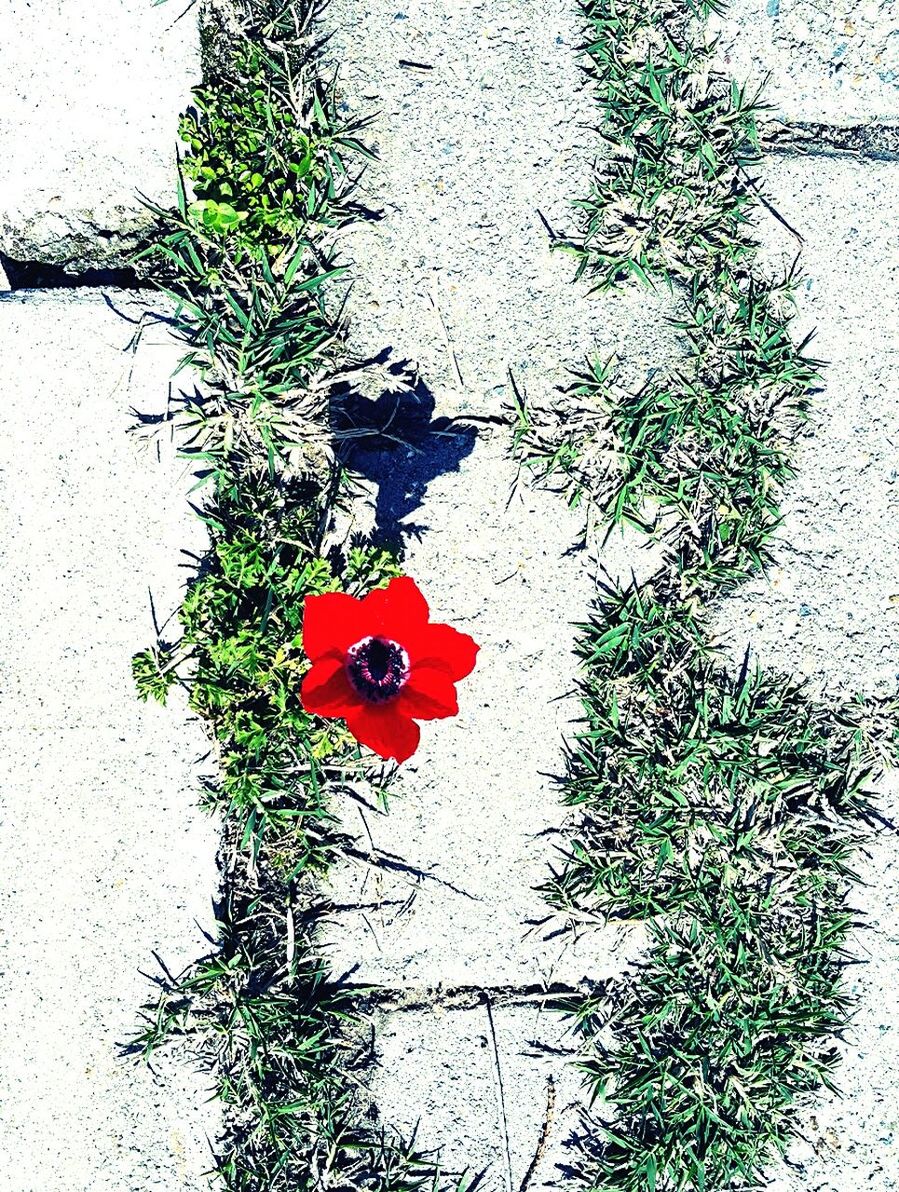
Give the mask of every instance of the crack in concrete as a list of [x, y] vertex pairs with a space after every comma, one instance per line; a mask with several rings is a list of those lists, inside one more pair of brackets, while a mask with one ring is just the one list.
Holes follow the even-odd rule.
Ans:
[[0, 217], [0, 251], [3, 255], [36, 267], [57, 269], [73, 274], [94, 270], [127, 268], [136, 253], [147, 246], [151, 225], [150, 216], [139, 217], [123, 208], [108, 213], [108, 219], [97, 220], [71, 215], [62, 218], [63, 227], [55, 225], [49, 230], [40, 224], [47, 214], [37, 209], [26, 215]]
[[79, 270], [70, 269], [68, 265], [45, 260], [26, 260], [16, 259], [0, 251], [0, 289], [7, 291], [89, 288], [145, 289], [150, 286], [131, 266], [113, 267], [90, 267]]
[[848, 126], [839, 126], [813, 122], [788, 122], [770, 120], [759, 122], [760, 141], [763, 152], [782, 154], [794, 153], [822, 155], [837, 155], [850, 153], [856, 156], [873, 160], [899, 160], [899, 124], [860, 124]]
[[475, 985], [394, 987], [342, 984], [343, 991], [358, 992], [361, 1002], [371, 1010], [380, 1010], [404, 1012], [470, 1010], [482, 1008], [486, 1005], [507, 1008], [562, 1001], [570, 997], [577, 997], [581, 1002], [586, 992], [593, 997], [607, 997], [615, 983], [611, 980], [585, 981], [577, 985], [560, 982], [536, 983], [521, 985], [508, 984], [495, 986]]

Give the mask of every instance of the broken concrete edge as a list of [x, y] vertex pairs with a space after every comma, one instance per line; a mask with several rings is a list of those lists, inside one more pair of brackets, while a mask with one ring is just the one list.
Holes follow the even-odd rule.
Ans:
[[58, 5], [37, 14], [33, 6], [14, 5], [3, 31], [8, 69], [5, 84], [9, 118], [0, 129], [0, 153], [9, 169], [0, 197], [0, 252], [13, 262], [55, 265], [76, 276], [88, 269], [122, 268], [153, 237], [153, 203], [165, 208], [174, 202], [178, 150], [177, 119], [201, 78], [197, 6], [188, 4], [180, 15], [175, 3], [152, 4], [142, 0], [97, 0], [83, 18], [74, 19], [68, 6]]
[[[134, 267], [134, 260], [150, 243], [149, 226], [154, 218], [148, 211], [147, 228], [134, 235], [122, 233], [113, 228], [95, 227], [92, 231], [61, 238], [52, 244], [26, 240], [18, 230], [7, 229], [6, 234], [0, 231], [0, 283], [6, 278], [6, 289], [35, 288], [78, 288], [98, 284], [93, 279], [96, 274], [106, 271], [129, 271], [137, 281], [138, 275]], [[34, 286], [16, 280], [20, 276], [31, 278], [45, 274], [47, 279], [39, 281]]]
[[488, 1003], [496, 1006], [513, 1007], [536, 1006], [546, 1008], [555, 1008], [586, 996], [605, 998], [617, 982], [609, 980], [573, 985], [563, 982], [552, 982], [521, 985], [508, 984], [493, 986], [484, 984], [433, 986], [371, 986], [342, 982], [340, 987], [360, 1002], [363, 1008], [403, 1012], [430, 1010], [469, 1009]]

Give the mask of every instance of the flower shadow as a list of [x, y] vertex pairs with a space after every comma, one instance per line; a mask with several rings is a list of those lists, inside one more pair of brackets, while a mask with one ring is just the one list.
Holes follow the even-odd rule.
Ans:
[[347, 379], [332, 395], [331, 420], [341, 459], [351, 470], [376, 486], [375, 529], [379, 542], [399, 552], [410, 538], [419, 539], [429, 526], [408, 520], [421, 507], [428, 485], [439, 476], [456, 471], [474, 447], [478, 430], [461, 419], [434, 416], [435, 398], [408, 360], [394, 360], [389, 348], [354, 371], [353, 377], [365, 378], [369, 388], [374, 380], [380, 392], [374, 398], [361, 392]]

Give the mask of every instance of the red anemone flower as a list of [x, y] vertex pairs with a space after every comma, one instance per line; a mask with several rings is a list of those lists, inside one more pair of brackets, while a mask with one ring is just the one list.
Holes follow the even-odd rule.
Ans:
[[405, 761], [419, 745], [420, 732], [415, 720], [449, 717], [458, 713], [455, 683], [473, 671], [478, 648], [472, 638], [446, 625], [429, 623], [429, 607], [412, 578], [400, 577], [360, 599], [340, 593], [306, 596], [303, 625], [303, 646], [312, 663], [302, 683], [301, 698], [305, 711], [322, 716], [343, 718], [354, 737], [382, 757]]

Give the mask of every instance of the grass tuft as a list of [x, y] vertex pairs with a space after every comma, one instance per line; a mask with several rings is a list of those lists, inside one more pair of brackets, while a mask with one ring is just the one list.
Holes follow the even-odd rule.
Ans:
[[634, 392], [620, 382], [617, 360], [589, 362], [554, 409], [537, 411], [518, 399], [513, 445], [537, 480], [586, 505], [606, 532], [628, 525], [661, 546], [662, 567], [643, 585], [603, 586], [578, 642], [584, 726], [568, 747], [563, 793], [577, 820], [567, 857], [543, 890], [554, 910], [576, 922], [613, 918], [646, 923], [650, 945], [634, 977], [619, 984], [609, 1002], [570, 996], [562, 1006], [584, 1040], [580, 1064], [593, 1107], [575, 1144], [577, 1179], [596, 1192], [705, 1192], [757, 1188], [765, 1165], [788, 1145], [796, 1101], [830, 1083], [851, 1009], [843, 978], [853, 917], [845, 906], [859, 844], [875, 816], [871, 787], [885, 766], [899, 764], [899, 702], [859, 698], [838, 707], [824, 705], [788, 676], [765, 672], [747, 656], [737, 671], [716, 651], [702, 610], [769, 562], [784, 490], [793, 474], [789, 450], [817, 385], [820, 365], [789, 333], [798, 269], [776, 278], [762, 268], [751, 226], [759, 197], [754, 179], [760, 99], [715, 72], [702, 18], [718, 6], [582, 0], [587, 57], [601, 111], [604, 153], [591, 194], [580, 203], [581, 233], [564, 244], [597, 290], [625, 284], [665, 285], [678, 301], [683, 358]]
[[228, 1192], [280, 1192], [337, 1187], [385, 1192], [437, 1191], [451, 1185], [436, 1159], [382, 1124], [367, 1086], [373, 1047], [365, 1000], [329, 972], [318, 941], [327, 910], [320, 879], [352, 843], [335, 815], [335, 794], [361, 790], [384, 802], [392, 773], [366, 759], [340, 723], [306, 714], [298, 694], [306, 662], [301, 643], [305, 596], [339, 590], [360, 596], [399, 573], [398, 558], [376, 542], [341, 531], [352, 484], [335, 425], [334, 374], [344, 350], [339, 321], [328, 305], [328, 285], [343, 269], [334, 257], [333, 234], [351, 218], [352, 166], [366, 156], [355, 126], [337, 120], [333, 89], [318, 78], [312, 0], [242, 0], [208, 7], [204, 29], [204, 80], [180, 126], [187, 147], [175, 209], [156, 209], [158, 235], [137, 263], [169, 298], [195, 386], [175, 403], [169, 420], [202, 485], [199, 512], [209, 532], [209, 548], [188, 585], [179, 613], [180, 635], [158, 641], [133, 659], [139, 697], [164, 703], [176, 684], [208, 726], [218, 766], [203, 799], [223, 823], [217, 938], [212, 953], [176, 978], [164, 971], [131, 1051], [147, 1057], [177, 1037], [209, 1072], [226, 1109], [225, 1135], [217, 1153], [217, 1173]]

